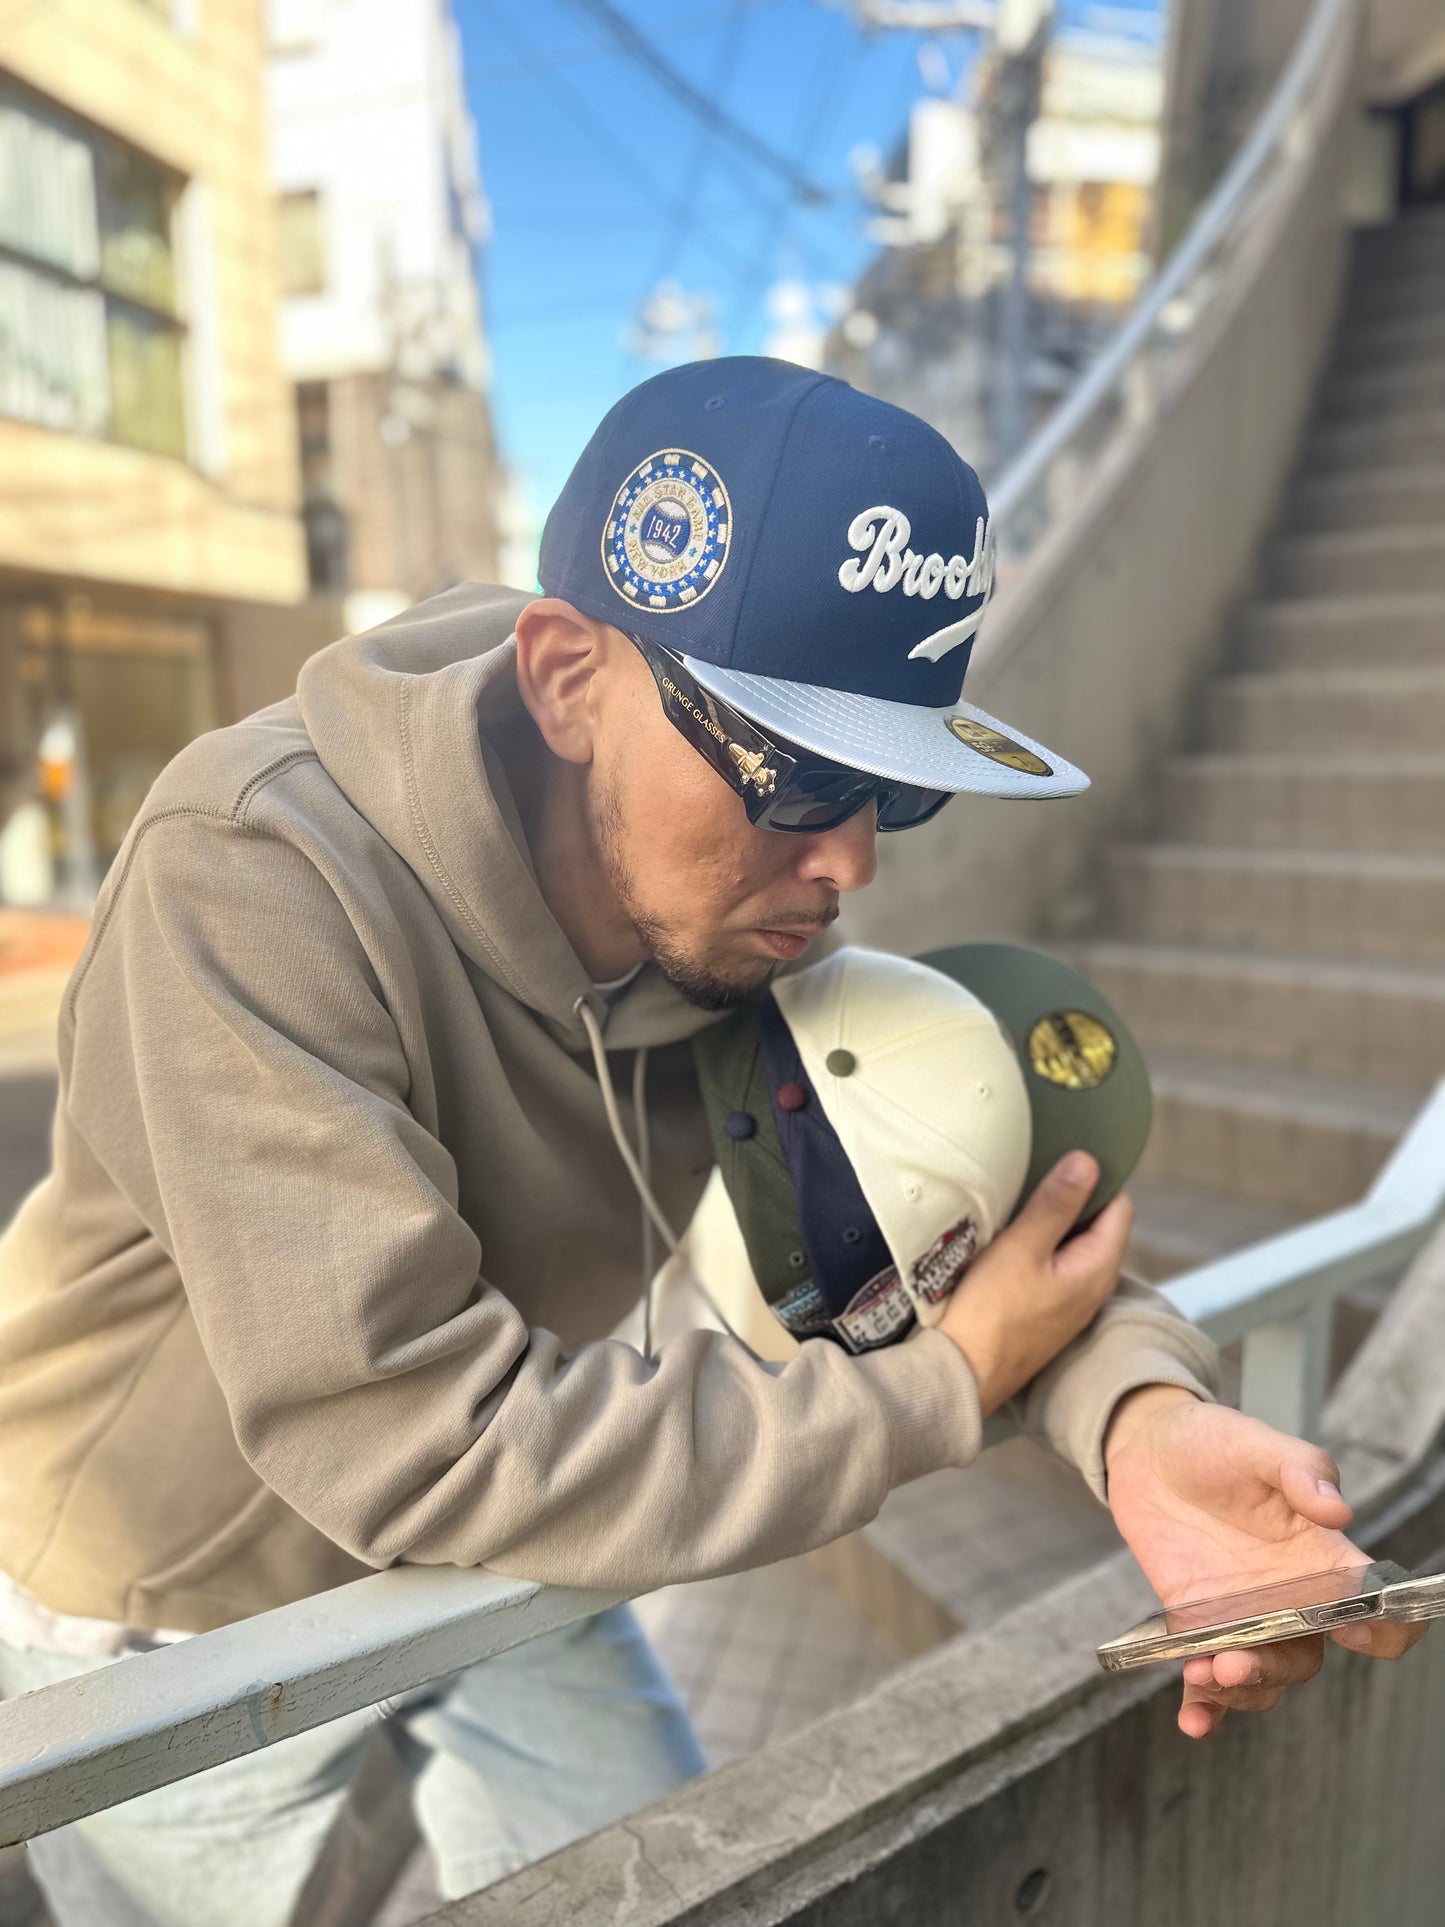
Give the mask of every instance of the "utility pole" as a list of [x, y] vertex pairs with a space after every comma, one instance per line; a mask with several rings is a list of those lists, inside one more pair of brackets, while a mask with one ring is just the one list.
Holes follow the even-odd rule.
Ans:
[[1032, 356], [1029, 266], [1033, 193], [1027, 166], [1028, 133], [1039, 112], [1043, 58], [1049, 40], [1055, 0], [855, 0], [856, 17], [862, 25], [883, 29], [931, 32], [970, 30], [990, 33], [992, 80], [986, 120], [986, 147], [998, 185], [1010, 250], [1009, 271], [996, 297], [990, 415], [994, 469], [1002, 468], [1026, 441], [1029, 430], [1028, 377]]
[[1029, 434], [1028, 377], [1033, 354], [1029, 276], [1033, 196], [1027, 162], [1028, 133], [1039, 112], [1043, 55], [1048, 42], [1052, 16], [1052, 0], [1001, 0], [996, 31], [995, 105], [992, 123], [998, 149], [998, 167], [1008, 218], [1011, 253], [1009, 273], [997, 305], [996, 358], [994, 396], [994, 462], [1001, 471], [1022, 447]]

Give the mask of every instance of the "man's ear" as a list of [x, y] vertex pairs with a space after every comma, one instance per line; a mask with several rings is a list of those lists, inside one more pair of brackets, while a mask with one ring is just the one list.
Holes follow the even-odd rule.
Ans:
[[593, 720], [588, 698], [592, 680], [608, 652], [606, 626], [559, 599], [540, 597], [527, 605], [516, 620], [518, 692], [549, 749], [562, 759], [581, 765], [591, 762], [593, 751]]

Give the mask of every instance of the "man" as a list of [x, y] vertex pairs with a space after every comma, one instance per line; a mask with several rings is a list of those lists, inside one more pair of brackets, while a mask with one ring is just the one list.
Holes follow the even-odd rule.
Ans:
[[[589, 444], [546, 526], [539, 599], [467, 586], [309, 661], [293, 699], [191, 745], [156, 782], [113, 868], [62, 1010], [54, 1167], [0, 1244], [0, 1689], [12, 1693], [402, 1561], [480, 1565], [539, 1580], [644, 1589], [782, 1558], [865, 1524], [891, 1487], [977, 1454], [981, 1417], [1020, 1392], [1027, 1423], [1091, 1479], [1157, 1586], [1173, 1597], [1350, 1558], [1328, 1458], [1208, 1403], [1209, 1349], [1151, 1293], [1117, 1282], [1130, 1213], [1123, 1199], [1065, 1244], [1096, 1167], [1067, 1157], [965, 1277], [940, 1325], [857, 1357], [822, 1339], [769, 1367], [725, 1335], [696, 1331], [651, 1359], [606, 1337], [636, 1298], [647, 1245], [619, 1148], [637, 1142], [662, 1212], [683, 1222], [711, 1166], [688, 1038], [803, 953], [875, 871], [877, 834], [921, 825], [958, 791], [1064, 796], [1086, 781], [1059, 758], [960, 703], [962, 673], [993, 574], [984, 501], [972, 471], [914, 418], [786, 364], [741, 358], [671, 371], [620, 401]], [[701, 1761], [627, 1613], [612, 1613], [390, 1707], [448, 1895], [466, 1891], [665, 1790]], [[33, 1857], [59, 1921], [259, 1926], [289, 1920], [380, 1708], [41, 1840]], [[1196, 1736], [1318, 1666], [1319, 1646], [1194, 1663], [1180, 1723]]]

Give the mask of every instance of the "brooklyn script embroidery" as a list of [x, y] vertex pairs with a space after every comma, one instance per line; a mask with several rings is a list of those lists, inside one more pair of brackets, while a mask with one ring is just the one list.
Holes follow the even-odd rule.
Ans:
[[850, 546], [860, 553], [842, 562], [837, 575], [843, 589], [857, 594], [870, 586], [882, 594], [901, 584], [905, 595], [930, 600], [941, 591], [951, 600], [980, 594], [985, 600], [970, 615], [927, 636], [908, 653], [934, 661], [972, 636], [979, 626], [995, 575], [995, 543], [985, 518], [978, 517], [972, 558], [958, 553], [947, 559], [937, 552], [922, 554], [908, 546], [912, 528], [907, 514], [888, 505], [878, 505], [860, 512], [849, 525], [847, 536]]

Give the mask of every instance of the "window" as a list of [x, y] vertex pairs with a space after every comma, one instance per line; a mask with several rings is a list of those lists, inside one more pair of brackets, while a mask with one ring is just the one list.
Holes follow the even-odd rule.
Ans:
[[107, 437], [165, 455], [185, 456], [184, 366], [185, 332], [177, 312], [177, 279], [172, 228], [180, 181], [113, 137], [83, 126], [9, 82], [0, 82], [0, 413], [74, 433]]
[[317, 189], [283, 193], [278, 201], [278, 216], [281, 293], [286, 297], [318, 295], [326, 290], [325, 236], [322, 199]]

